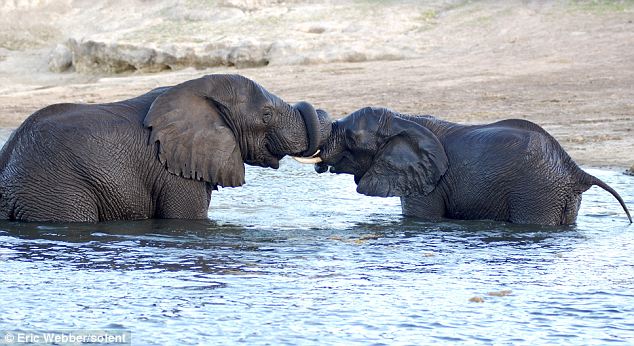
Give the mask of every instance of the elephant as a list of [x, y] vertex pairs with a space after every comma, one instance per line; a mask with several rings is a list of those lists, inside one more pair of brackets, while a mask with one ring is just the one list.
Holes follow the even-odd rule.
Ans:
[[28, 117], [10, 137], [0, 152], [0, 219], [23, 221], [54, 222], [93, 222], [115, 220], [133, 220], [153, 218], [174, 219], [206, 219], [212, 192], [220, 187], [238, 187], [245, 182], [245, 164], [278, 169], [280, 159], [286, 155], [311, 156], [329, 135], [331, 122], [326, 113], [305, 102], [290, 105], [255, 82], [243, 76], [227, 74], [211, 74], [173, 86], [157, 88], [137, 97], [118, 102], [99, 104], [54, 104], [37, 111]]
[[318, 173], [329, 172], [354, 175], [358, 193], [379, 197], [399, 196], [403, 214], [430, 221], [446, 219], [481, 220], [494, 220], [522, 224], [559, 225], [575, 223], [583, 192], [596, 185], [611, 193], [621, 205], [632, 223], [630, 213], [620, 195], [601, 180], [581, 170], [554, 138], [537, 124], [522, 119], [511, 119], [483, 125], [464, 125], [441, 120], [429, 115], [406, 115], [384, 108], [365, 107], [331, 124], [331, 135], [313, 158], [299, 159], [304, 163], [314, 163]]

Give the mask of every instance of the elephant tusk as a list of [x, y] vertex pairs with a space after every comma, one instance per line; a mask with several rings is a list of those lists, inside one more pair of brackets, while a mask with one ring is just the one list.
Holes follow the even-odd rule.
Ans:
[[319, 157], [306, 158], [304, 157], [293, 157], [295, 160], [303, 164], [310, 164], [321, 163], [322, 161], [323, 160]]
[[323, 161], [319, 156], [320, 150], [317, 150], [312, 156], [308, 157], [297, 157], [293, 156], [292, 158], [299, 162], [303, 164], [312, 164], [319, 163]]

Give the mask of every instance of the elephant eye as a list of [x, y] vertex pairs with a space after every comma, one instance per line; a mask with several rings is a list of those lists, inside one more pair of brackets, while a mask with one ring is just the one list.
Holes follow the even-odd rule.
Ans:
[[272, 117], [272, 111], [269, 109], [265, 109], [262, 118], [264, 124], [265, 124], [269, 123]]

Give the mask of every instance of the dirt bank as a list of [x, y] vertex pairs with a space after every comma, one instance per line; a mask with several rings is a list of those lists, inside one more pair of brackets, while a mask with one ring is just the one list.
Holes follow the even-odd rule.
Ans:
[[450, 10], [442, 15], [430, 15], [431, 26], [425, 29], [425, 48], [418, 58], [405, 60], [277, 66], [243, 69], [224, 67], [202, 70], [188, 69], [158, 74], [130, 74], [116, 77], [84, 75], [74, 73], [56, 74], [39, 70], [30, 74], [13, 75], [8, 73], [0, 76], [0, 127], [15, 127], [30, 113], [48, 104], [60, 102], [107, 102], [138, 95], [154, 87], [176, 83], [210, 73], [226, 72], [243, 74], [258, 81], [268, 89], [289, 101], [307, 100], [339, 117], [364, 106], [386, 106], [402, 112], [431, 114], [456, 122], [480, 123], [509, 118], [524, 118], [540, 124], [557, 138], [577, 162], [584, 165], [626, 168], [634, 164], [634, 15], [631, 6], [592, 7], [552, 5], [548, 2], [523, 5], [488, 6], [478, 3]]

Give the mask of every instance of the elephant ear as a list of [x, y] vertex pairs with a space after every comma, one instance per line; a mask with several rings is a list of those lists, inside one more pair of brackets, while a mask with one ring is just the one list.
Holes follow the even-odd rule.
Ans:
[[207, 181], [215, 186], [234, 187], [244, 184], [245, 170], [240, 149], [233, 132], [224, 120], [218, 105], [213, 98], [214, 88], [211, 80], [213, 75], [180, 84], [171, 88], [155, 99], [144, 120], [144, 126], [151, 128], [149, 144], [158, 143], [158, 159], [172, 173], [189, 179]]
[[422, 193], [426, 195], [433, 191], [436, 185], [448, 167], [448, 161], [443, 146], [435, 135], [426, 128], [411, 121], [389, 116], [379, 130], [379, 136], [386, 140], [374, 156], [371, 166], [360, 179], [357, 188], [357, 192], [370, 196], [388, 197], [395, 196], [405, 196]]

